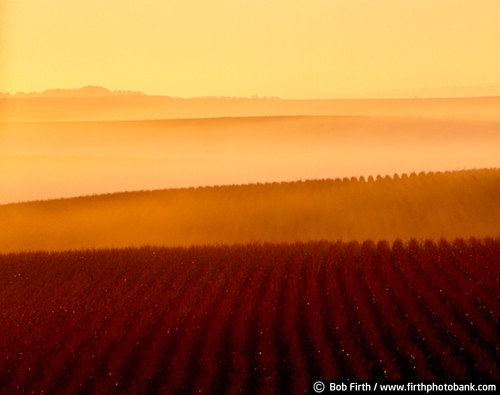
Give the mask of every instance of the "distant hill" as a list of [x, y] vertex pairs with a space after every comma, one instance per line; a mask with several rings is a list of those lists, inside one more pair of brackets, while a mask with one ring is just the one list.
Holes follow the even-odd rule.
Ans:
[[27, 250], [54, 250], [151, 245], [205, 245], [256, 242], [287, 242], [317, 240], [360, 240], [431, 239], [465, 237], [500, 237], [500, 169], [435, 173], [424, 173], [382, 178], [330, 180], [163, 190], [103, 195], [77, 198], [14, 204], [0, 206], [0, 252]]
[[64, 97], [93, 97], [119, 95], [145, 95], [141, 92], [123, 91], [115, 91], [113, 92], [103, 87], [97, 86], [86, 86], [81, 88], [75, 89], [52, 89], [46, 90], [40, 93], [36, 92], [25, 93], [23, 92], [19, 92], [13, 95], [9, 95], [3, 94], [3, 97], [24, 98], [41, 98]]
[[259, 98], [203, 97], [187, 99], [164, 96], [150, 96], [139, 92], [121, 91], [112, 92], [105, 88], [92, 86], [69, 90], [54, 89], [39, 93], [18, 93], [14, 95], [0, 94], [0, 121], [17, 122], [135, 120], [228, 117], [312, 115], [327, 116], [337, 115], [378, 116], [407, 116], [451, 118], [500, 119], [500, 96], [453, 98], [413, 99], [341, 99], [309, 100], [285, 100], [277, 98]]

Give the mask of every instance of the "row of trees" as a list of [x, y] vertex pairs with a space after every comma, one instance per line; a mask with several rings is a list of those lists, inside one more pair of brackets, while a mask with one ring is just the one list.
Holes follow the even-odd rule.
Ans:
[[180, 245], [261, 242], [288, 242], [318, 240], [387, 240], [419, 238], [500, 237], [500, 170], [491, 169], [416, 175], [392, 179], [380, 178], [374, 181], [328, 180], [169, 190], [118, 194], [0, 206], [1, 225], [0, 230], [0, 251], [81, 249], [86, 248], [125, 247], [147, 245], [176, 246]]

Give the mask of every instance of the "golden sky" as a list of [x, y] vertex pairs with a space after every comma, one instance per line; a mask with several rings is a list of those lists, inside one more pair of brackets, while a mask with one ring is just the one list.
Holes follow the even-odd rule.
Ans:
[[37, 91], [54, 88], [76, 88], [88, 85], [100, 85], [112, 90], [138, 90], [146, 93], [185, 97], [204, 96], [279, 96], [283, 98], [326, 98], [366, 96], [377, 92], [404, 91], [453, 86], [464, 87], [488, 87], [500, 85], [500, 1], [494, 0], [130, 0], [0, 0], [0, 92]]

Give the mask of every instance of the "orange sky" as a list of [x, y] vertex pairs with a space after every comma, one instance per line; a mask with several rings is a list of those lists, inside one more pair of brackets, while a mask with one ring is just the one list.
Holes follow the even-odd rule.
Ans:
[[279, 96], [283, 98], [323, 98], [375, 96], [397, 91], [411, 95], [420, 90], [447, 87], [500, 87], [500, 1], [496, 0], [372, 0], [188, 0], [0, 0], [0, 92], [37, 91], [53, 88], [75, 88], [87, 85], [99, 85], [112, 89], [142, 91], [146, 93], [185, 97], [204, 96]]

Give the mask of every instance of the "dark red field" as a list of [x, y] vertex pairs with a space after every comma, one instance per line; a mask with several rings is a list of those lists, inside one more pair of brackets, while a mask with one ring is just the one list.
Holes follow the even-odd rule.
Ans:
[[86, 394], [90, 393], [169, 394], [222, 394], [245, 393], [283, 394], [307, 392], [309, 379], [500, 379], [500, 239], [485, 238], [395, 243], [323, 242], [178, 248], [152, 248], [59, 252], [38, 252], [0, 255], [0, 393]]

